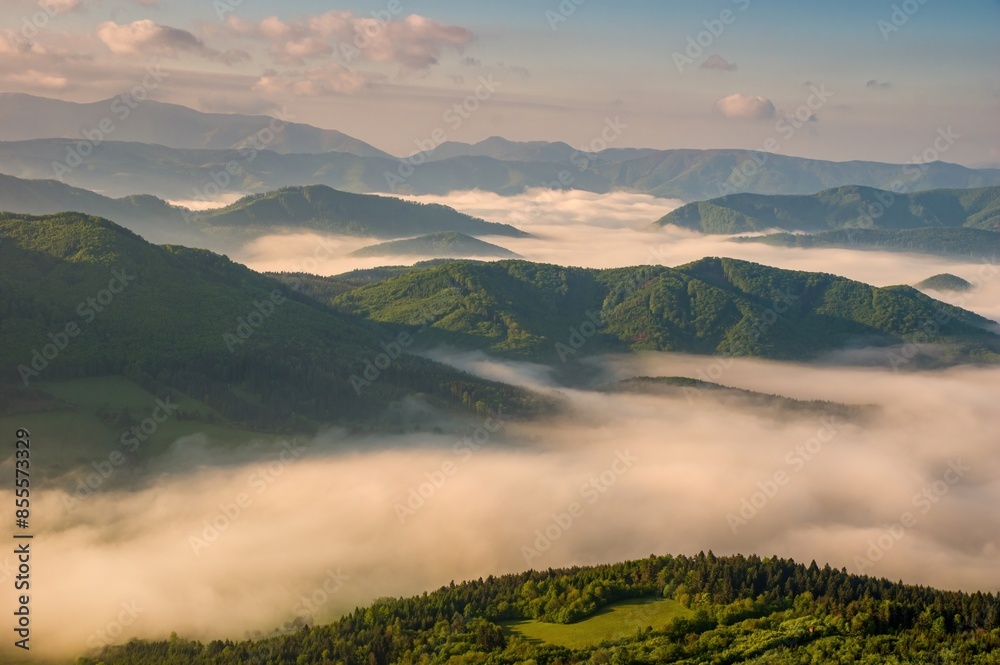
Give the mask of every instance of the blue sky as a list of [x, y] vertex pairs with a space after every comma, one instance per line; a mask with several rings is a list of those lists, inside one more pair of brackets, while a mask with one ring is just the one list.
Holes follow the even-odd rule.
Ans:
[[[493, 2], [442, 0], [389, 0], [344, 2], [236, 0], [7, 0], [0, 11], [6, 29], [0, 32], [0, 89], [82, 101], [96, 101], [131, 89], [154, 62], [170, 75], [153, 97], [214, 112], [284, 112], [297, 121], [338, 129], [394, 153], [410, 153], [437, 130], [451, 140], [476, 141], [495, 134], [518, 140], [560, 140], [582, 147], [596, 140], [608, 118], [627, 125], [614, 145], [665, 148], [762, 147], [772, 138], [781, 153], [828, 159], [870, 159], [902, 163], [922, 154], [942, 127], [960, 136], [941, 159], [969, 164], [1000, 163], [1000, 0], [861, 1], [757, 0], [667, 1], [553, 0]], [[449, 122], [449, 110], [460, 104], [476, 107], [461, 123]], [[365, 27], [373, 31], [369, 41], [357, 41]], [[493, 82], [485, 94], [480, 81]]]

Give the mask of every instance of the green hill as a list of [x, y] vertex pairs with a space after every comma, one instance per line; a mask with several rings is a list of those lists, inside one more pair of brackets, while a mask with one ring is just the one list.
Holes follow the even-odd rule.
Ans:
[[283, 281], [293, 280], [298, 286], [298, 291], [325, 304], [332, 304], [336, 297], [360, 287], [414, 271], [447, 263], [454, 259], [430, 259], [417, 262], [411, 265], [387, 266], [365, 269], [358, 269], [332, 276], [322, 276], [298, 272], [269, 272], [264, 275]]
[[[514, 261], [487, 263], [457, 261], [410, 272], [350, 291], [333, 301], [341, 310], [387, 323], [402, 324], [445, 291], [458, 295], [420, 340], [421, 345], [444, 344], [544, 362], [558, 362], [604, 351], [653, 350], [804, 360], [851, 346], [888, 346], [908, 341], [939, 342], [952, 351], [946, 362], [972, 358], [993, 359], [1000, 337], [982, 328], [992, 323], [977, 315], [936, 301], [908, 286], [880, 288], [828, 274], [783, 270], [732, 259], [707, 258], [675, 269], [658, 266], [596, 270]], [[932, 325], [936, 317], [945, 323]]]
[[966, 227], [987, 230], [1000, 230], [1000, 186], [974, 189], [942, 189], [905, 194], [852, 185], [823, 191], [812, 195], [786, 195], [734, 194], [682, 206], [654, 223], [656, 227], [674, 225], [713, 234], [733, 234], [779, 229], [810, 232], [849, 228], [906, 229], [930, 227]]
[[955, 275], [947, 273], [942, 273], [928, 278], [915, 285], [918, 289], [930, 289], [940, 291], [950, 291], [963, 292], [973, 289], [973, 284]]
[[741, 555], [718, 557], [711, 552], [688, 556], [658, 556], [617, 564], [536, 571], [488, 577], [449, 586], [412, 598], [386, 598], [351, 612], [330, 625], [307, 626], [300, 616], [270, 636], [241, 641], [215, 640], [206, 644], [177, 637], [155, 642], [137, 640], [79, 659], [79, 665], [224, 665], [250, 663], [342, 663], [346, 665], [385, 665], [399, 663], [591, 663], [745, 663], [786, 665], [804, 663], [996, 663], [1000, 647], [1000, 601], [995, 594], [944, 591], [848, 573], [814, 561], [807, 566], [787, 559]]
[[475, 235], [493, 235], [524, 237], [529, 235], [509, 225], [484, 221], [439, 204], [421, 204], [388, 197], [347, 193], [320, 185], [300, 187], [287, 187], [270, 193], [247, 196], [226, 207], [201, 213], [195, 218], [198, 223], [212, 227], [258, 228], [303, 227], [334, 233], [392, 238], [446, 231], [455, 231]]
[[[156, 241], [183, 242], [198, 246], [227, 235], [244, 236], [270, 232], [279, 227], [301, 227], [331, 232], [387, 238], [395, 238], [427, 233], [458, 233], [526, 237], [530, 235], [508, 225], [489, 222], [463, 214], [443, 205], [413, 203], [389, 197], [345, 193], [324, 186], [294, 187], [246, 197], [227, 207], [195, 213], [146, 194], [115, 199], [53, 180], [28, 180], [0, 174], [0, 210], [19, 214], [44, 215], [71, 211], [108, 219]], [[440, 248], [449, 248], [448, 241], [441, 239]], [[460, 249], [463, 243], [455, 241], [454, 246]], [[470, 237], [469, 244], [479, 243]], [[507, 251], [497, 247], [494, 252]]]
[[961, 227], [957, 228], [926, 228], [899, 230], [873, 229], [847, 229], [806, 234], [779, 233], [760, 236], [738, 237], [731, 239], [736, 242], [764, 243], [776, 246], [806, 248], [835, 248], [914, 253], [978, 260], [994, 261], [1000, 253], [1000, 232]]
[[[480, 380], [407, 353], [397, 344], [398, 332], [331, 309], [301, 292], [294, 278], [284, 282], [257, 273], [212, 252], [175, 246], [156, 246], [110, 221], [74, 214], [32, 218], [7, 214], [0, 215], [0, 372], [7, 389], [47, 381], [109, 375], [124, 375], [142, 387], [163, 385], [187, 394], [236, 423], [266, 430], [309, 429], [316, 423], [352, 423], [377, 416], [390, 401], [422, 393], [434, 405], [483, 412], [490, 407], [526, 413], [535, 409], [535, 399], [523, 391]], [[430, 321], [436, 312], [432, 301], [412, 321]], [[368, 378], [362, 387], [354, 377]]]
[[703, 399], [712, 399], [725, 405], [748, 406], [755, 408], [756, 413], [775, 416], [783, 420], [791, 416], [814, 418], [818, 415], [830, 415], [848, 419], [859, 418], [871, 412], [874, 407], [867, 405], [856, 405], [814, 400], [801, 400], [779, 395], [769, 394], [731, 387], [708, 381], [678, 376], [662, 377], [639, 376], [613, 382], [600, 387], [601, 391], [616, 393], [631, 393], [685, 398], [690, 402]]
[[350, 253], [352, 256], [361, 257], [386, 256], [420, 256], [436, 258], [462, 258], [479, 257], [520, 258], [517, 254], [503, 247], [480, 240], [458, 232], [440, 232], [409, 239], [397, 240], [366, 247]]
[[153, 196], [139, 195], [113, 199], [88, 190], [73, 187], [56, 180], [27, 180], [0, 174], [0, 210], [19, 214], [44, 215], [72, 211], [110, 219], [141, 234], [156, 237], [194, 235], [193, 230], [186, 227], [184, 210]]

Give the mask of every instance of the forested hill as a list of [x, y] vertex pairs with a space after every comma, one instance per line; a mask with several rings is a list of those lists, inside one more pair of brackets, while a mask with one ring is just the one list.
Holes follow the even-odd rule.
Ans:
[[389, 238], [397, 238], [439, 232], [455, 231], [471, 235], [493, 235], [524, 237], [530, 235], [509, 225], [484, 221], [439, 204], [422, 204], [389, 197], [349, 193], [321, 185], [283, 188], [272, 192], [247, 196], [226, 207], [199, 213], [194, 216], [197, 226], [249, 228], [306, 227], [328, 232]]
[[[285, 625], [287, 632], [254, 641], [191, 642], [175, 636], [160, 642], [134, 641], [79, 660], [80, 665], [226, 665], [239, 663], [381, 665], [401, 663], [478, 663], [555, 665], [559, 663], [771, 663], [1000, 663], [1000, 600], [994, 594], [950, 592], [857, 575], [812, 563], [807, 566], [785, 559], [750, 556], [717, 557], [710, 552], [691, 556], [661, 556], [611, 565], [529, 572], [454, 584], [418, 597], [382, 600], [369, 607], [357, 609], [331, 625], [302, 627], [302, 618]], [[613, 639], [586, 641], [586, 628], [600, 611], [625, 599], [660, 600], [675, 616], [632, 627]], [[557, 644], [575, 626], [581, 626], [572, 648]], [[527, 638], [524, 630], [544, 630], [545, 638]]]
[[1000, 232], [969, 228], [942, 228], [935, 227], [916, 229], [846, 229], [806, 234], [781, 233], [733, 238], [735, 242], [763, 243], [783, 247], [816, 248], [833, 248], [915, 253], [959, 258], [975, 261], [995, 262], [1000, 253]]
[[439, 258], [493, 257], [502, 258], [520, 258], [517, 254], [503, 247], [457, 232], [439, 232], [408, 239], [391, 241], [363, 248], [352, 252], [351, 256], [366, 257], [420, 256]]
[[851, 346], [889, 346], [909, 341], [937, 343], [950, 350], [938, 359], [948, 362], [995, 359], [1000, 337], [983, 329], [991, 323], [978, 315], [936, 301], [908, 286], [879, 288], [829, 274], [784, 270], [733, 259], [708, 258], [677, 268], [658, 266], [597, 270], [515, 261], [486, 263], [457, 261], [404, 273], [342, 294], [333, 301], [345, 311], [387, 323], [404, 323], [422, 306], [448, 292], [457, 295], [420, 340], [420, 344], [444, 344], [544, 362], [557, 362], [608, 351], [648, 350], [806, 360]]
[[910, 193], [899, 193], [867, 187], [852, 185], [822, 191], [811, 195], [794, 195], [734, 194], [682, 206], [655, 222], [654, 226], [674, 225], [715, 234], [734, 234], [778, 229], [813, 232], [849, 228], [905, 229], [931, 227], [966, 227], [987, 230], [1000, 230], [1000, 186], [968, 189], [940, 189]]
[[[434, 404], [472, 411], [501, 407], [510, 412], [533, 412], [535, 398], [522, 390], [478, 379], [450, 368], [403, 352], [397, 331], [335, 311], [306, 295], [294, 276], [282, 281], [259, 274], [212, 252], [175, 246], [156, 246], [108, 220], [69, 213], [44, 218], [0, 214], [0, 370], [1, 384], [16, 386], [50, 380], [122, 374], [143, 386], [163, 384], [199, 399], [237, 423], [268, 430], [309, 429], [312, 423], [356, 422], [384, 410], [388, 403], [406, 396], [423, 395]], [[433, 321], [450, 294], [440, 294], [441, 301], [430, 301], [408, 321], [416, 326]]]

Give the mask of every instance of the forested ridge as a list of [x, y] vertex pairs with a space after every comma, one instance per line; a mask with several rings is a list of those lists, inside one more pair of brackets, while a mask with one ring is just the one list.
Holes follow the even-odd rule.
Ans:
[[[798, 564], [788, 559], [736, 555], [718, 558], [711, 552], [690, 556], [656, 556], [612, 565], [527, 572], [453, 584], [422, 596], [377, 601], [369, 607], [356, 609], [328, 626], [303, 626], [301, 621], [286, 626], [289, 632], [256, 640], [193, 642], [173, 635], [168, 641], [134, 641], [79, 660], [79, 665], [144, 665], [258, 663], [343, 663], [347, 665], [388, 665], [392, 663], [536, 663], [540, 665], [567, 663], [805, 663], [809, 662], [1000, 663], [1000, 601], [995, 594], [953, 592], [852, 574], [826, 566]], [[671, 597], [693, 610], [690, 616], [638, 630], [632, 637], [577, 650], [526, 640], [504, 629], [504, 622], [526, 618], [562, 624], [582, 620], [614, 602], [637, 597]]]
[[655, 222], [654, 226], [674, 225], [715, 234], [744, 233], [778, 228], [790, 231], [820, 231], [853, 228], [886, 229], [912, 229], [934, 227], [950, 228], [963, 227], [994, 231], [1000, 229], [1000, 186], [966, 189], [937, 189], [903, 193], [855, 185], [848, 185], [805, 195], [732, 194], [684, 205]]
[[402, 273], [349, 291], [331, 299], [340, 310], [383, 323], [402, 324], [430, 302], [443, 303], [441, 315], [420, 338], [420, 344], [444, 344], [487, 351], [494, 354], [561, 364], [588, 354], [645, 350], [760, 357], [789, 360], [807, 360], [849, 346], [890, 346], [916, 339], [950, 348], [949, 361], [994, 359], [1000, 338], [984, 329], [990, 322], [976, 314], [936, 301], [909, 286], [875, 287], [831, 274], [786, 270], [734, 259], [707, 258], [674, 268], [656, 265], [597, 270], [511, 260], [488, 263], [456, 261]]
[[[204, 402], [235, 422], [267, 431], [312, 430], [316, 423], [352, 423], [379, 414], [388, 402], [410, 395], [424, 394], [430, 402], [482, 414], [492, 409], [529, 414], [542, 405], [524, 390], [474, 377], [438, 363], [409, 354], [398, 343], [398, 331], [332, 309], [306, 294], [301, 282], [293, 275], [281, 280], [262, 275], [208, 250], [153, 245], [111, 221], [70, 213], [40, 217], [0, 214], [0, 333], [5, 341], [0, 351], [0, 391], [9, 394], [39, 381], [110, 375], [123, 375], [148, 389], [166, 385]], [[437, 310], [428, 305], [408, 329], [415, 332], [423, 322], [433, 320]]]

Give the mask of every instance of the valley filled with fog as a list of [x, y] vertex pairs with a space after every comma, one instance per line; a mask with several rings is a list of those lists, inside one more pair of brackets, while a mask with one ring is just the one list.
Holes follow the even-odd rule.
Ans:
[[[511, 224], [532, 234], [533, 238], [481, 237], [513, 251], [530, 261], [582, 267], [607, 268], [652, 265], [677, 266], [709, 256], [731, 257], [794, 270], [828, 272], [878, 286], [917, 283], [935, 274], [952, 273], [977, 285], [976, 289], [967, 293], [935, 292], [930, 295], [995, 320], [1000, 319], [1000, 259], [988, 263], [970, 262], [922, 254], [818, 248], [814, 249], [783, 248], [763, 244], [730, 242], [728, 236], [703, 234], [676, 227], [649, 228], [655, 221], [682, 205], [680, 201], [624, 192], [602, 194], [573, 190], [532, 189], [521, 195], [505, 196], [480, 191], [456, 192], [446, 196], [402, 197], [420, 203], [439, 203], [491, 221]], [[330, 275], [388, 264], [407, 265], [428, 257], [350, 257], [350, 252], [372, 244], [372, 239], [297, 231], [259, 237], [231, 250], [233, 258], [258, 271], [288, 271]]]
[[[240, 637], [253, 629], [265, 634], [291, 620], [326, 621], [381, 597], [417, 594], [454, 581], [510, 572], [641, 558], [651, 553], [754, 552], [950, 589], [992, 591], [1000, 585], [996, 506], [1000, 501], [1000, 411], [995, 406], [1000, 369], [967, 366], [931, 372], [654, 353], [602, 356], [583, 344], [567, 361], [588, 370], [588, 385], [567, 388], [544, 366], [440, 347], [422, 354], [482, 377], [529, 388], [557, 400], [560, 412], [531, 419], [442, 415], [415, 397], [393, 406], [404, 423], [420, 423], [420, 432], [358, 434], [331, 426], [305, 438], [221, 444], [205, 434], [179, 438], [128, 487], [109, 487], [76, 501], [69, 476], [40, 495], [38, 507], [37, 600], [48, 609], [36, 621], [49, 654], [67, 654], [132, 637], [166, 638], [172, 631], [199, 638]], [[829, 272], [877, 285], [910, 284], [946, 271], [980, 284], [971, 293], [930, 294], [993, 319], [1000, 317], [1000, 281], [993, 266], [924, 256], [870, 251], [786, 249], [739, 243], [678, 229], [650, 230], [646, 227], [681, 203], [638, 194], [531, 191], [515, 197], [470, 191], [412, 201], [443, 203], [488, 220], [513, 224], [534, 238], [486, 237], [531, 261], [601, 268], [654, 264], [675, 266], [707, 256], [735, 257], [784, 268]], [[291, 231], [250, 240], [230, 256], [256, 270], [339, 274], [347, 270], [416, 261], [348, 257], [371, 240]], [[793, 409], [790, 402], [724, 399], [697, 387], [663, 394], [604, 390], [609, 383], [640, 376], [691, 377], [749, 391], [829, 404]], [[0, 557], [9, 577], [16, 563]]]

